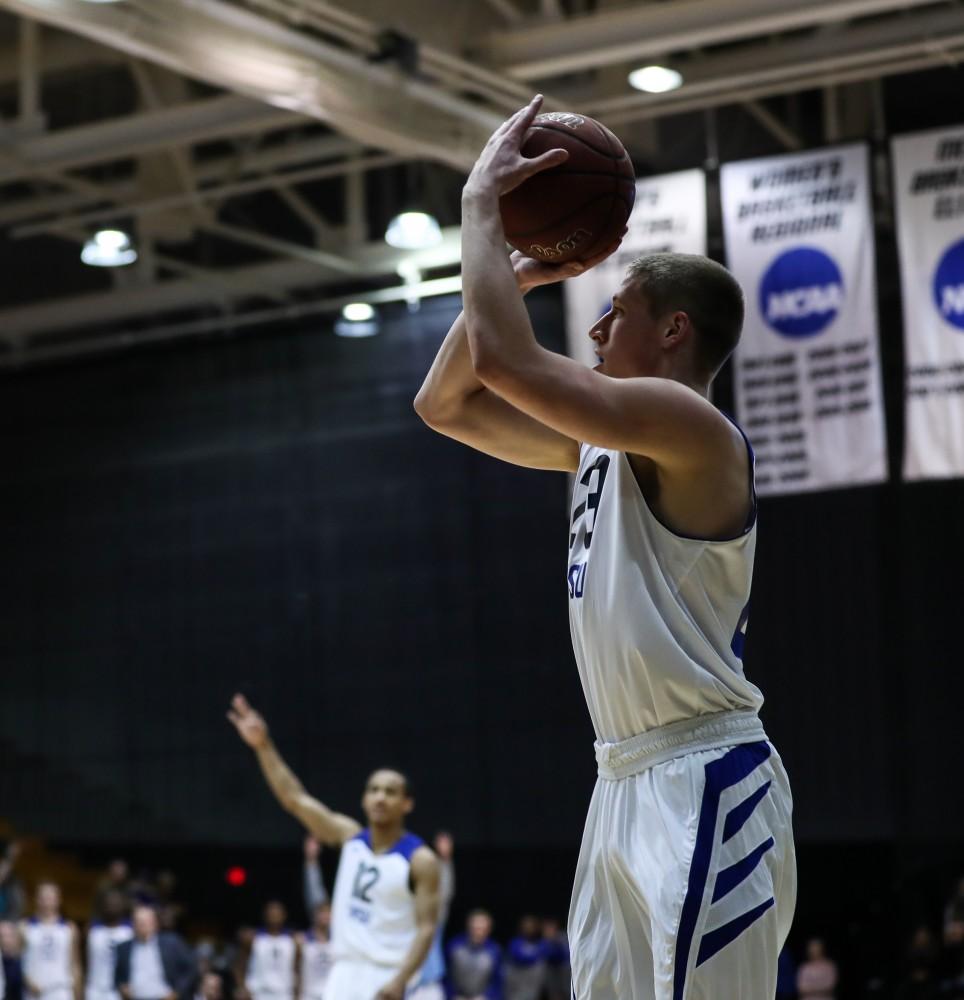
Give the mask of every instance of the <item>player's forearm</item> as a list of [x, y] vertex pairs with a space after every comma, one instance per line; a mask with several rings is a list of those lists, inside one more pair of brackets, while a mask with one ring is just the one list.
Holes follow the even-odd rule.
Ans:
[[263, 774], [270, 788], [282, 806], [289, 809], [304, 791], [303, 785], [294, 773], [290, 770], [271, 740], [267, 739], [264, 744], [256, 748], [256, 755]]
[[418, 924], [416, 932], [416, 936], [402, 965], [396, 977], [399, 984], [407, 984], [412, 977], [424, 964], [432, 944], [436, 930], [436, 924]]
[[492, 192], [467, 189], [463, 195], [462, 258], [463, 295], [469, 345], [475, 373], [483, 384], [488, 384], [487, 375], [502, 369], [517, 370], [535, 361], [542, 350], [536, 341], [506, 248], [504, 232], [498, 209], [498, 199]]

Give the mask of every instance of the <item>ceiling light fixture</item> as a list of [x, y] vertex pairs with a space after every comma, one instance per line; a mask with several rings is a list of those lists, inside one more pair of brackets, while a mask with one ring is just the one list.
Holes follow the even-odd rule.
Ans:
[[389, 245], [401, 249], [423, 249], [435, 246], [442, 242], [442, 234], [436, 217], [422, 211], [405, 211], [393, 218], [386, 229], [385, 240]]
[[119, 230], [101, 230], [88, 240], [81, 253], [81, 260], [89, 266], [106, 267], [119, 267], [134, 263], [139, 258], [129, 235]]
[[371, 304], [364, 302], [347, 303], [342, 309], [341, 316], [335, 323], [334, 331], [338, 336], [348, 338], [362, 338], [372, 336], [378, 333], [380, 328], [375, 310]]
[[667, 67], [656, 65], [651, 65], [634, 70], [629, 74], [628, 81], [633, 88], [648, 93], [665, 93], [680, 88], [684, 82], [681, 74], [677, 71]]
[[374, 319], [375, 315], [375, 310], [371, 304], [364, 302], [353, 302], [345, 305], [342, 310], [342, 317], [346, 320], [352, 322], [365, 322]]

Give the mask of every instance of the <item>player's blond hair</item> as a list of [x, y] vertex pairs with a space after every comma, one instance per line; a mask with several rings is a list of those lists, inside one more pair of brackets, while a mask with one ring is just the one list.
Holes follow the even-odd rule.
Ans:
[[628, 274], [647, 301], [653, 319], [675, 310], [687, 313], [698, 336], [698, 356], [705, 374], [714, 376], [738, 344], [744, 319], [744, 297], [738, 282], [726, 268], [705, 256], [679, 253], [655, 253], [638, 258], [629, 265]]

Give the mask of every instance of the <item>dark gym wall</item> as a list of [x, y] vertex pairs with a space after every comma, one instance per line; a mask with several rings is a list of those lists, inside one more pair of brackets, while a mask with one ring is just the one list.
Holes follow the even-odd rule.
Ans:
[[[354, 811], [366, 771], [387, 762], [411, 771], [418, 793], [418, 829], [451, 828], [462, 844], [484, 847], [575, 847], [593, 779], [592, 737], [569, 648], [565, 587], [566, 477], [514, 469], [431, 434], [412, 413], [411, 400], [458, 303], [433, 299], [415, 316], [394, 312], [380, 337], [352, 343], [316, 329], [189, 347], [7, 377], [0, 395], [0, 436], [4, 457], [0, 537], [6, 563], [0, 630], [4, 663], [0, 707], [3, 811], [27, 826], [73, 841], [278, 844], [294, 831], [264, 789], [254, 761], [223, 719], [228, 696], [241, 688], [266, 712], [282, 749], [310, 787], [338, 808]], [[764, 501], [755, 589], [747, 646], [747, 670], [766, 692], [765, 721], [791, 772], [801, 841], [958, 837], [963, 831], [961, 798], [940, 795], [943, 761], [959, 759], [961, 682], [954, 640], [962, 483], [898, 485]], [[560, 347], [561, 308], [554, 291], [533, 300], [537, 326], [548, 345]], [[888, 398], [899, 401], [899, 367], [888, 361]], [[886, 328], [885, 359], [900, 334]]]
[[[0, 624], [0, 812], [27, 828], [75, 842], [280, 845], [295, 831], [264, 790], [254, 762], [223, 720], [227, 699], [239, 687], [265, 709], [283, 751], [312, 788], [340, 809], [354, 809], [366, 770], [389, 761], [409, 770], [418, 788], [418, 829], [452, 828], [461, 844], [484, 849], [574, 849], [593, 780], [592, 737], [569, 648], [565, 585], [566, 477], [506, 467], [433, 434], [416, 419], [410, 403], [458, 303], [427, 300], [418, 316], [390, 310], [380, 337], [352, 343], [330, 335], [330, 323], [7, 375], [0, 380], [0, 543], [4, 558]], [[787, 765], [794, 788], [798, 837], [802, 844], [959, 842], [964, 835], [964, 797], [957, 794], [964, 681], [957, 638], [964, 531], [964, 480], [901, 485], [903, 357], [896, 255], [885, 169], [876, 172], [879, 311], [892, 476], [884, 486], [764, 500], [745, 666], [767, 695], [763, 718]], [[960, 70], [948, 69], [885, 81], [886, 124], [893, 134], [959, 122]], [[660, 170], [697, 166], [710, 152], [706, 117], [692, 114], [663, 123]], [[720, 161], [779, 152], [772, 139], [739, 109], [718, 109], [716, 139]], [[561, 348], [562, 311], [557, 289], [531, 296], [537, 327], [546, 345]], [[821, 142], [818, 94], [791, 100], [793, 124], [809, 144]], [[711, 254], [721, 254], [716, 171], [709, 169]], [[875, 160], [886, 167], [887, 144], [877, 142]], [[729, 399], [725, 372], [719, 402]]]
[[[412, 771], [423, 824], [454, 827], [463, 842], [490, 844], [572, 843], [593, 776], [592, 738], [571, 660], [565, 602], [566, 477], [514, 469], [430, 433], [412, 411], [411, 400], [458, 305], [436, 299], [411, 318], [399, 310], [376, 339], [346, 342], [318, 330], [241, 340], [10, 377], [0, 395], [4, 466], [0, 542], [6, 555], [2, 732], [11, 754], [42, 754], [69, 776], [66, 805], [45, 815], [42, 828], [59, 837], [274, 842], [289, 826], [265, 793], [254, 761], [223, 718], [230, 693], [239, 688], [266, 711], [281, 747], [312, 788], [341, 809], [355, 809], [367, 770], [387, 762]], [[29, 811], [37, 783], [7, 789], [3, 811]], [[558, 306], [553, 296], [542, 296], [542, 325], [559, 337]], [[92, 794], [120, 813], [108, 823], [84, 805]]]

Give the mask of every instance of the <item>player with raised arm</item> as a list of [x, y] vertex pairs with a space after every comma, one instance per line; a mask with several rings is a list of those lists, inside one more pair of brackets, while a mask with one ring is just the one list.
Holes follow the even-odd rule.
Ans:
[[406, 777], [393, 769], [376, 770], [367, 780], [361, 804], [369, 825], [365, 829], [353, 818], [333, 811], [307, 792], [276, 750], [264, 720], [241, 695], [235, 695], [228, 716], [244, 742], [254, 750], [266, 781], [283, 808], [300, 820], [310, 834], [326, 845], [342, 848], [332, 901], [332, 947], [334, 963], [326, 984], [325, 1000], [398, 1000], [415, 997], [414, 980], [428, 954], [437, 925], [439, 904], [439, 864], [433, 852], [416, 836], [406, 831], [403, 823], [415, 804]]
[[752, 450], [741, 430], [709, 402], [709, 385], [739, 339], [743, 318], [743, 293], [728, 271], [704, 257], [661, 253], [633, 262], [607, 313], [589, 330], [599, 362], [594, 370], [539, 346], [522, 298], [529, 288], [575, 276], [606, 256], [556, 267], [506, 252], [498, 199], [534, 173], [565, 161], [565, 150], [551, 150], [532, 160], [520, 155], [521, 141], [542, 103], [538, 97], [495, 131], [468, 178], [463, 194], [462, 260], [464, 313], [455, 321], [416, 399], [415, 408], [431, 428], [519, 466], [575, 472], [567, 577], [573, 649], [595, 731], [599, 779], [590, 805], [575, 880], [569, 920], [574, 1000], [773, 1000], [778, 956], [792, 917], [796, 882], [788, 781], [758, 717], [763, 695], [745, 676], [741, 660], [756, 538]]

